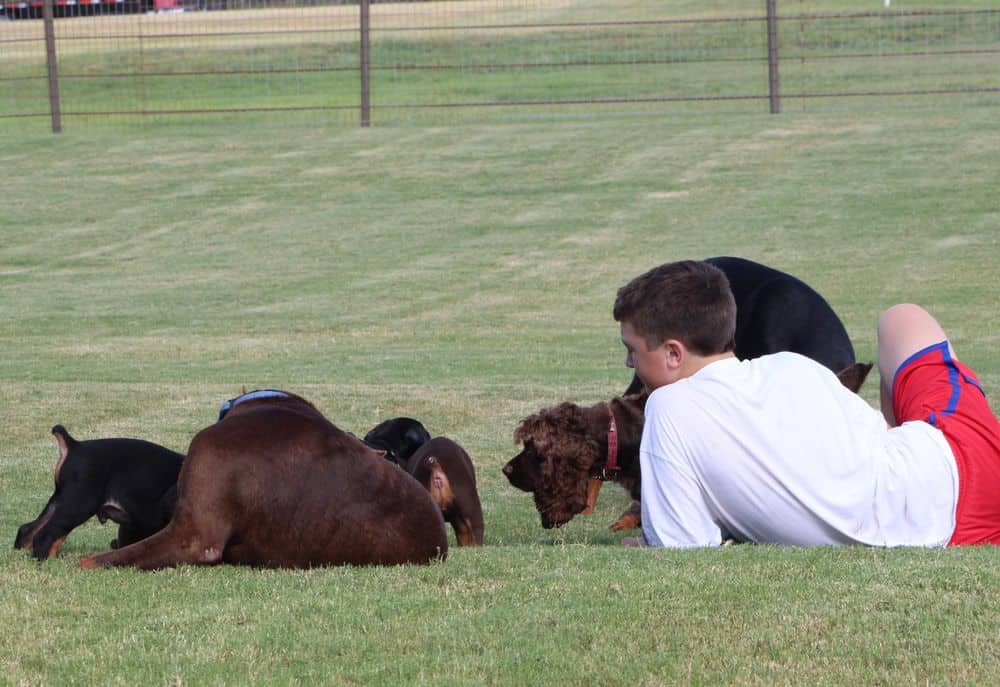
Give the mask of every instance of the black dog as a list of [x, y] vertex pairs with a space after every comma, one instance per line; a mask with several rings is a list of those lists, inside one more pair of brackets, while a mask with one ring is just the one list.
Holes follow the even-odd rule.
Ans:
[[[816, 361], [837, 373], [843, 383], [853, 391], [859, 390], [871, 366], [856, 363], [854, 350], [843, 323], [824, 298], [811, 287], [796, 277], [767, 266], [739, 257], [712, 257], [705, 260], [724, 272], [729, 281], [737, 308], [734, 353], [739, 359], [750, 359], [781, 351], [797, 352]], [[639, 393], [644, 386], [634, 375], [625, 395]]]
[[59, 424], [52, 428], [60, 453], [54, 472], [55, 490], [39, 517], [19, 527], [13, 548], [29, 548], [39, 562], [55, 555], [69, 533], [95, 514], [103, 525], [109, 519], [119, 525], [118, 537], [110, 543], [113, 549], [147, 538], [167, 525], [172, 516], [177, 500], [176, 483], [185, 456], [153, 443], [137, 439], [117, 438], [77, 441]]
[[365, 435], [363, 442], [372, 448], [385, 453], [385, 458], [405, 469], [411, 456], [424, 444], [431, 439], [430, 434], [420, 422], [408, 417], [397, 417], [381, 422]]

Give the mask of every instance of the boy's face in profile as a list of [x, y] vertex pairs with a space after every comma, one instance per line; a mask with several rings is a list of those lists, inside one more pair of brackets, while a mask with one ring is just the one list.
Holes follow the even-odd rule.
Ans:
[[650, 391], [676, 381], [676, 375], [667, 364], [669, 350], [664, 343], [652, 349], [648, 348], [645, 338], [638, 333], [630, 321], [622, 321], [621, 326], [621, 340], [627, 351], [626, 366], [634, 370], [636, 374]]

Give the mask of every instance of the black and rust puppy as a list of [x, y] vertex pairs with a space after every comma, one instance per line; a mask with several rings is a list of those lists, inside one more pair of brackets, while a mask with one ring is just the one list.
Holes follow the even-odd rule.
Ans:
[[405, 469], [426, 488], [440, 508], [445, 521], [452, 525], [459, 546], [479, 546], [483, 545], [484, 524], [481, 504], [476, 485], [476, 479], [473, 464], [467, 452], [457, 443], [447, 437], [436, 437], [424, 443], [411, 457]]
[[227, 402], [222, 419], [198, 433], [191, 442], [177, 483], [177, 506], [168, 526], [142, 541], [111, 551], [81, 558], [79, 567], [132, 566], [150, 570], [181, 564], [209, 564], [226, 563], [273, 567], [426, 563], [446, 557], [448, 542], [441, 510], [424, 487], [351, 434], [338, 428], [307, 400], [287, 392], [264, 389]]
[[365, 444], [377, 450], [385, 452], [385, 458], [405, 469], [412, 455], [424, 444], [432, 438], [422, 423], [412, 418], [406, 417], [396, 417], [381, 422], [366, 434], [363, 440]]
[[164, 527], [170, 519], [176, 502], [176, 482], [184, 459], [183, 455], [152, 442], [127, 438], [111, 438], [76, 441], [61, 424], [51, 428], [60, 450], [54, 473], [55, 491], [37, 519], [20, 526], [13, 547], [30, 549], [39, 562], [55, 555], [69, 533], [95, 514], [103, 525], [109, 519], [119, 525], [117, 538], [110, 543], [112, 548], [127, 545], [151, 535]]
[[[734, 339], [734, 354], [741, 359], [750, 359], [782, 351], [796, 352], [816, 361], [838, 374], [845, 386], [856, 392], [864, 381], [872, 365], [857, 363], [853, 347], [843, 323], [826, 300], [804, 281], [784, 272], [743, 258], [723, 256], [704, 259], [726, 273], [738, 309]], [[634, 376], [625, 394], [640, 392], [643, 384]]]

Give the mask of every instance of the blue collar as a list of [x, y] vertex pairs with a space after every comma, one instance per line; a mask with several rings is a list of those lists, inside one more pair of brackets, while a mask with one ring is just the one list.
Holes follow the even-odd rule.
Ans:
[[224, 402], [220, 407], [218, 420], [222, 420], [225, 415], [233, 408], [239, 404], [246, 401], [267, 398], [287, 398], [291, 395], [283, 391], [271, 389], [261, 389], [252, 391]]

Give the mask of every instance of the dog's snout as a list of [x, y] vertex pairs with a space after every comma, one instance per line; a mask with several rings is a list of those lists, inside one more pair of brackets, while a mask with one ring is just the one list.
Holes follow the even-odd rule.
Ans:
[[509, 462], [503, 466], [502, 470], [505, 475], [509, 477], [510, 477], [513, 471], [513, 466]]

